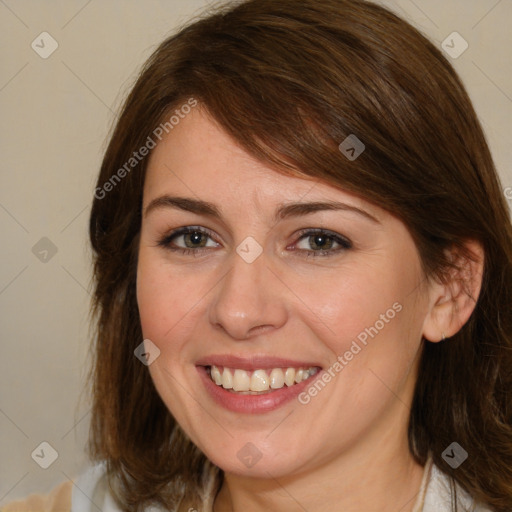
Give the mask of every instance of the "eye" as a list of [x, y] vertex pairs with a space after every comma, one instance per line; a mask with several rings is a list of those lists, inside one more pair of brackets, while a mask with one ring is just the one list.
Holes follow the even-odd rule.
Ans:
[[[330, 256], [352, 248], [352, 243], [348, 239], [337, 233], [322, 229], [305, 229], [299, 232], [299, 238], [295, 245], [286, 248], [297, 252], [305, 257]], [[204, 250], [219, 247], [220, 244], [215, 241], [213, 233], [206, 229], [199, 226], [187, 226], [176, 230], [167, 235], [158, 242], [158, 245], [174, 252], [197, 255]]]
[[196, 252], [201, 249], [206, 249], [212, 247], [218, 247], [218, 243], [214, 241], [210, 232], [204, 228], [195, 226], [189, 226], [173, 231], [158, 242], [158, 245], [172, 251], [180, 252], [184, 254], [188, 254]]
[[322, 229], [308, 229], [302, 231], [299, 233], [300, 237], [292, 250], [300, 249], [300, 252], [304, 252], [306, 257], [313, 256], [330, 256], [352, 248], [352, 243], [348, 239], [337, 233]]

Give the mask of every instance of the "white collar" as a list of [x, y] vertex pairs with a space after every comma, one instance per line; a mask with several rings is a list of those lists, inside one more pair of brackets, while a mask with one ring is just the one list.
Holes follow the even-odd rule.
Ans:
[[[72, 491], [72, 497], [71, 512], [95, 512], [99, 510], [103, 512], [122, 512], [113, 499], [108, 489], [106, 481], [106, 463], [102, 462], [87, 467], [75, 481]], [[419, 492], [412, 512], [451, 512], [451, 492], [449, 479], [432, 461], [429, 456], [423, 475]], [[457, 484], [457, 497], [459, 509], [475, 512], [492, 512], [488, 508], [475, 504], [472, 498]], [[213, 492], [216, 474], [210, 467], [206, 484], [206, 491], [203, 500], [202, 512], [212, 512]], [[147, 507], [144, 512], [164, 512], [158, 507]]]

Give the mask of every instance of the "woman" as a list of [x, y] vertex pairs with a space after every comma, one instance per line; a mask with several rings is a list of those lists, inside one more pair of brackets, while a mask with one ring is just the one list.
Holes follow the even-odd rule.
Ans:
[[90, 235], [95, 254], [96, 359], [92, 378], [94, 403], [89, 455], [96, 463], [76, 481], [55, 489], [47, 510], [94, 510], [317, 511], [504, 511], [512, 509], [512, 230], [503, 193], [482, 130], [462, 84], [444, 56], [415, 29], [384, 8], [361, 0], [249, 0], [227, 8], [188, 26], [162, 44], [147, 63], [124, 106], [103, 161], [90, 219]]

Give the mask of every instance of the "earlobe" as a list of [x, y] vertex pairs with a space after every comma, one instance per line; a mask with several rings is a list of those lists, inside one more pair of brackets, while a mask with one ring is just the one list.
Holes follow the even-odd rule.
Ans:
[[423, 325], [423, 338], [432, 342], [439, 342], [456, 334], [466, 324], [474, 310], [481, 290], [484, 265], [484, 253], [483, 248], [479, 242], [472, 240], [465, 243], [465, 248], [469, 254], [464, 254], [457, 248], [450, 250], [447, 254], [451, 262], [457, 265], [457, 269], [451, 269], [442, 282], [431, 282], [429, 292], [429, 309]]

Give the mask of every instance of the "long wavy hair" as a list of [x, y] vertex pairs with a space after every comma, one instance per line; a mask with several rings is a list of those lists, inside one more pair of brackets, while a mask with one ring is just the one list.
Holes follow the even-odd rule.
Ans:
[[[92, 311], [95, 322], [94, 361], [90, 376], [93, 405], [89, 445], [90, 460], [105, 461], [111, 489], [122, 510], [136, 511], [153, 502], [172, 510], [178, 506], [181, 490], [193, 502], [198, 496], [206, 459], [181, 430], [156, 391], [148, 371], [133, 354], [143, 339], [136, 299], [136, 275], [143, 185], [148, 157], [133, 159], [133, 153], [157, 140], [158, 126], [171, 130], [170, 115], [193, 97], [244, 150], [279, 172], [311, 176], [347, 190], [391, 212], [406, 225], [417, 246], [425, 275], [444, 281], [454, 265], [446, 258], [445, 249], [457, 248], [463, 253], [466, 240], [478, 240], [485, 250], [483, 284], [472, 316], [456, 335], [439, 344], [424, 340], [408, 431], [410, 451], [418, 463], [424, 465], [430, 452], [436, 465], [477, 500], [499, 512], [512, 511], [512, 230], [506, 201], [483, 131], [462, 82], [444, 55], [415, 28], [381, 6], [361, 0], [249, 0], [225, 5], [195, 20], [162, 43], [145, 64], [120, 113], [102, 163], [90, 217], [90, 239], [93, 249], [95, 286]], [[442, 451], [455, 440], [470, 454], [467, 460], [455, 470], [442, 459]], [[337, 147], [352, 133], [367, 146], [361, 157], [351, 161]]]

